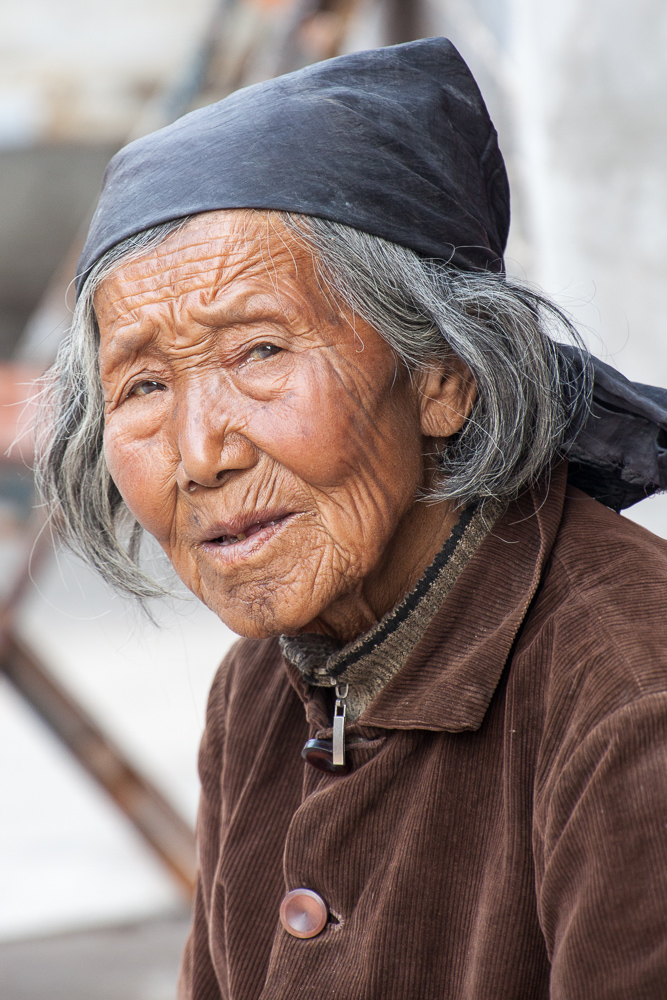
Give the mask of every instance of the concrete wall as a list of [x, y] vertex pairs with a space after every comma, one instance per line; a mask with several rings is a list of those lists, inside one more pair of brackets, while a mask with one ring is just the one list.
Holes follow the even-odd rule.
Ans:
[[[558, 5], [540, 0], [512, 0], [515, 127], [516, 146], [527, 235], [532, 252], [528, 273], [573, 313], [592, 349], [633, 379], [667, 386], [667, 332], [663, 296], [667, 281], [667, 188], [665, 171], [667, 144], [667, 9], [659, 0], [639, 0], [631, 6], [615, 0], [562, 0]], [[667, 498], [662, 497], [639, 505], [628, 514], [667, 537]]]
[[540, 0], [512, 0], [514, 22], [513, 53], [516, 69], [515, 93], [518, 148], [533, 252], [532, 275], [570, 307], [589, 329], [592, 347], [604, 345], [615, 364], [631, 378], [667, 382], [667, 326], [662, 295], [667, 281], [667, 176], [667, 6], [659, 0], [639, 0], [631, 5], [615, 0], [562, 0], [557, 5]]

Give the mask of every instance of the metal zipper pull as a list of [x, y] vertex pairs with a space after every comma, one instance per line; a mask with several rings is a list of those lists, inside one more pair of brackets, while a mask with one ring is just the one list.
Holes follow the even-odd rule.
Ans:
[[333, 745], [332, 762], [335, 767], [345, 767], [345, 735], [344, 731], [346, 710], [346, 700], [348, 693], [348, 684], [336, 684], [335, 691], [336, 697], [333, 720]]

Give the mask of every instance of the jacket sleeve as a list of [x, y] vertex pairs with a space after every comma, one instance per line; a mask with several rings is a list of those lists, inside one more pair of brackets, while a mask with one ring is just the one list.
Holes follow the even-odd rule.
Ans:
[[227, 995], [222, 993], [211, 959], [208, 941], [208, 922], [202, 885], [201, 875], [197, 883], [194, 904], [193, 921], [182, 959], [178, 987], [178, 1000], [222, 1000]]
[[221, 838], [221, 794], [220, 787], [224, 746], [226, 699], [226, 682], [233, 651], [229, 651], [214, 680], [209, 697], [205, 729], [199, 752], [199, 772], [201, 783], [201, 791], [197, 825], [197, 839], [199, 854], [199, 869], [195, 893], [193, 919], [181, 966], [178, 990], [178, 1000], [226, 1000], [228, 994], [224, 982], [224, 956], [216, 954], [214, 963], [211, 952], [209, 931], [213, 888]]
[[552, 784], [544, 812], [539, 853], [543, 855], [543, 865], [538, 865], [538, 912], [551, 959], [551, 1000], [663, 1000], [667, 995], [667, 693], [649, 694], [612, 713], [586, 736]]

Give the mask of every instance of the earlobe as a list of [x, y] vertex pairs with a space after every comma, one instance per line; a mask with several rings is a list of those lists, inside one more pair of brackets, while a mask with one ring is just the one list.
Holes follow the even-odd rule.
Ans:
[[419, 402], [421, 414], [421, 429], [424, 436], [436, 438], [447, 438], [459, 432], [469, 416], [475, 401], [477, 392], [475, 383], [471, 372], [467, 365], [457, 357], [446, 363], [437, 363], [425, 373], [420, 388]]

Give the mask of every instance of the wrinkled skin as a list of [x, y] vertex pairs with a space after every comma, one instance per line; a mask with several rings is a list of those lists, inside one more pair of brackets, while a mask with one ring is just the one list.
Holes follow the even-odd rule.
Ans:
[[459, 514], [450, 504], [420, 502], [417, 495], [431, 481], [435, 449], [462, 426], [475, 397], [469, 373], [459, 361], [411, 379], [378, 333], [359, 318], [338, 308], [319, 286], [311, 257], [274, 216], [261, 212], [225, 211], [198, 216], [154, 251], [117, 269], [101, 286], [94, 302], [101, 332], [100, 368], [106, 404], [105, 453], [110, 472], [134, 517], [158, 540], [184, 583], [236, 633], [253, 637], [315, 630], [348, 641], [371, 626], [407, 592], [446, 540]]

